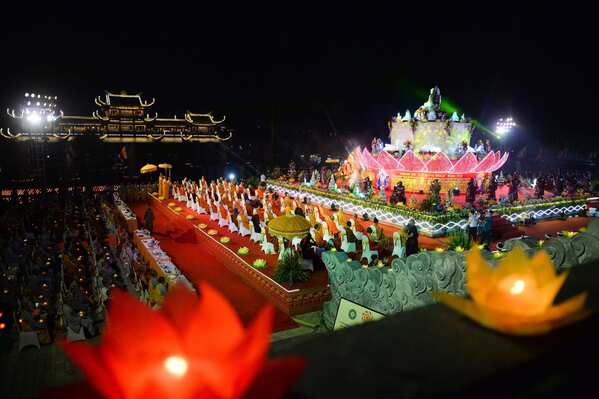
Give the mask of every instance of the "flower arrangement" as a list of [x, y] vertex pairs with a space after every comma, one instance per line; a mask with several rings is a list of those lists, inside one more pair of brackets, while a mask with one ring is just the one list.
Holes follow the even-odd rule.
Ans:
[[237, 254], [240, 255], [246, 255], [250, 252], [248, 247], [242, 246], [244, 247], [240, 247], [237, 251]]
[[522, 335], [536, 335], [546, 333], [554, 329], [586, 317], [590, 312], [583, 308], [587, 294], [581, 293], [557, 305], [552, 305], [556, 296], [567, 277], [568, 271], [557, 275], [548, 254], [542, 250], [530, 260], [522, 248], [516, 246], [494, 269], [482, 257], [480, 252], [476, 247], [466, 256], [468, 288], [472, 300], [441, 292], [435, 292], [434, 297], [460, 313], [486, 327], [509, 334]]
[[308, 281], [310, 277], [309, 272], [302, 269], [302, 266], [299, 253], [295, 252], [286, 252], [278, 263], [277, 267], [273, 274], [275, 280], [280, 283], [288, 283], [290, 287], [295, 283]]
[[230, 237], [226, 236], [222, 236], [224, 237], [221, 237], [219, 241], [221, 242], [219, 243], [226, 244], [230, 243], [231, 240]]
[[48, 389], [43, 396], [58, 397], [144, 397], [150, 399], [159, 398], [208, 397], [231, 398], [265, 398], [264, 385], [279, 392], [281, 396], [296, 381], [305, 364], [304, 359], [289, 357], [271, 360], [267, 356], [274, 313], [272, 306], [263, 307], [249, 327], [244, 327], [234, 309], [222, 295], [209, 285], [200, 283], [201, 298], [180, 284], [168, 291], [160, 311], [155, 311], [129, 294], [119, 290], [113, 291], [108, 315], [110, 322], [106, 327], [99, 345], [77, 342], [66, 342], [62, 344], [67, 355], [84, 372], [86, 382], [68, 386]]
[[214, 229], [209, 229], [207, 232], [208, 235], [213, 236], [217, 235], [218, 233], [218, 231]]
[[259, 269], [265, 268], [267, 265], [267, 263], [265, 259], [260, 258], [255, 260], [252, 265], [254, 268]]
[[563, 234], [566, 238], [572, 238], [578, 234], [578, 232], [570, 231], [564, 231]]
[[442, 247], [436, 247], [435, 250], [435, 252], [440, 253], [446, 252], [444, 251], [446, 250]]

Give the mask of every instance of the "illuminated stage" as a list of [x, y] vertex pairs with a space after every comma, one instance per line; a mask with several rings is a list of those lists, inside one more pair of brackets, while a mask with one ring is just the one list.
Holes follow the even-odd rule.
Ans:
[[470, 144], [475, 125], [464, 115], [458, 116], [455, 111], [450, 115], [442, 110], [440, 89], [436, 86], [431, 91], [427, 102], [417, 109], [412, 116], [409, 110], [392, 118], [389, 124], [389, 134], [390, 144], [385, 145], [378, 139], [373, 140], [371, 150], [356, 148], [344, 162], [338, 173], [342, 178], [342, 186], [353, 192], [357, 183], [362, 183], [367, 176], [377, 191], [382, 187], [388, 189], [401, 181], [407, 193], [428, 192], [434, 180], [439, 181], [441, 193], [457, 189], [461, 192], [465, 192], [471, 179], [481, 182], [503, 166], [510, 154], [492, 150], [489, 144], [485, 145], [479, 143], [474, 149]]
[[472, 179], [481, 180], [486, 176], [490, 176], [492, 172], [499, 170], [507, 161], [509, 154], [491, 151], [479, 161], [473, 152], [467, 152], [457, 160], [451, 160], [444, 152], [438, 152], [428, 157], [418, 157], [410, 149], [401, 158], [397, 158], [384, 150], [374, 156], [366, 149], [356, 148], [350, 157], [354, 159], [354, 167], [360, 168], [362, 178], [368, 176], [371, 181], [376, 182], [383, 175], [389, 177], [387, 187], [392, 187], [401, 180], [407, 192], [427, 192], [433, 180], [438, 180], [441, 185], [441, 192], [457, 188], [462, 192], [466, 191], [468, 182]]

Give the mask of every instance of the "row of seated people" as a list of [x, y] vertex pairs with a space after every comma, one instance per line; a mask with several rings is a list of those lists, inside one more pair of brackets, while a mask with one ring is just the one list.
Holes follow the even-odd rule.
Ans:
[[[341, 209], [330, 214], [320, 206], [309, 204], [306, 197], [300, 200], [285, 194], [262, 188], [245, 187], [241, 184], [219, 181], [208, 184], [204, 181], [197, 184], [185, 180], [179, 184], [174, 184], [172, 194], [175, 199], [186, 203], [187, 207], [201, 214], [209, 214], [211, 219], [218, 222], [219, 226], [224, 227], [243, 236], [249, 236], [251, 240], [260, 243], [265, 253], [278, 253], [282, 256], [283, 241], [269, 235], [266, 226], [271, 219], [285, 213], [294, 213], [305, 217], [311, 224], [310, 235], [316, 247], [324, 247], [325, 243], [334, 245], [345, 252], [360, 254], [370, 260], [379, 253], [389, 252], [393, 256], [405, 256], [404, 248], [405, 238], [398, 232], [394, 233], [392, 248], [388, 248], [390, 244], [377, 220], [366, 228], [356, 216], [349, 219]], [[299, 250], [301, 239], [296, 237], [290, 244]]]

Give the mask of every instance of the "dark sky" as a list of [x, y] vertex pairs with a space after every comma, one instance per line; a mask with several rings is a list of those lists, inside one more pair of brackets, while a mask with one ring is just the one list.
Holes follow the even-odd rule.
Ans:
[[263, 6], [253, 1], [244, 6], [223, 3], [218, 9], [197, 1], [186, 5], [162, 1], [158, 7], [148, 2], [125, 8], [122, 3], [80, 2], [75, 7], [48, 2], [42, 9], [31, 5], [1, 15], [3, 57], [0, 67], [4, 80], [0, 100], [8, 107], [27, 90], [47, 91], [60, 96], [65, 113], [89, 113], [94, 110], [93, 97], [106, 89], [140, 91], [157, 99], [156, 110], [169, 114], [211, 110], [229, 115], [242, 137], [257, 120], [266, 123], [274, 109], [281, 124], [329, 124], [326, 112], [337, 129], [383, 132], [387, 118], [398, 111], [413, 110], [424, 101], [418, 95], [438, 83], [444, 95], [469, 115], [491, 125], [495, 118], [510, 113], [522, 124], [522, 135], [559, 144], [566, 137], [593, 144], [597, 131], [594, 121], [596, 110], [596, 24], [593, 11], [569, 3], [556, 6], [484, 1], [464, 6], [453, 2], [406, 5], [402, 2], [345, 2], [335, 6], [304, 2], [279, 2], [277, 7]]

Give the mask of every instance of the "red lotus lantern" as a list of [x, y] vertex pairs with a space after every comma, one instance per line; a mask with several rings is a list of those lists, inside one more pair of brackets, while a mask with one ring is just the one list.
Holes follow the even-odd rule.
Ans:
[[[304, 365], [304, 360], [297, 358], [267, 359], [273, 313], [273, 307], [265, 307], [248, 328], [244, 328], [234, 310], [220, 293], [203, 283], [200, 287], [201, 297], [180, 285], [173, 288], [166, 296], [161, 311], [154, 311], [130, 295], [120, 291], [113, 291], [107, 325], [100, 345], [94, 346], [83, 343], [63, 343], [64, 349], [75, 364], [79, 366], [87, 377], [89, 387], [77, 386], [70, 391], [71, 396], [88, 395], [92, 390], [98, 396], [109, 398], [189, 398], [232, 399], [252, 397], [280, 397], [298, 377]], [[48, 392], [54, 397], [65, 397], [65, 391]], [[261, 380], [267, 372], [269, 381]]]

